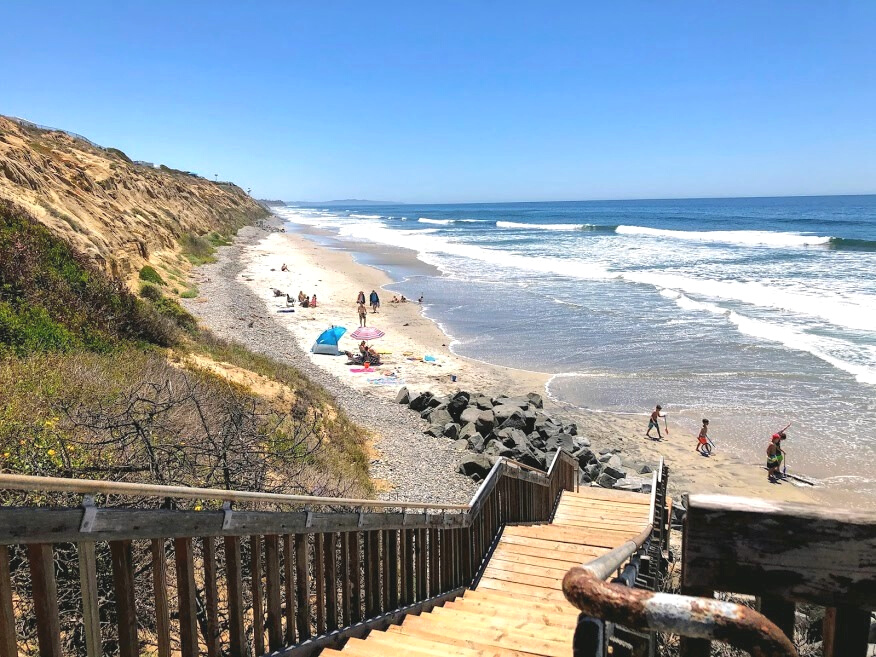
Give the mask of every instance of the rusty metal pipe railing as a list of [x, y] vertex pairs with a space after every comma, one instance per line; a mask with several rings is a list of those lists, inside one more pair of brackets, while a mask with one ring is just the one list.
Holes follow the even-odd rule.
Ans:
[[639, 535], [582, 566], [573, 568], [569, 572], [584, 570], [594, 577], [601, 581], [605, 580], [639, 549], [650, 536], [654, 525], [649, 524]]
[[796, 649], [783, 631], [761, 614], [745, 606], [713, 599], [652, 592], [603, 582], [585, 567], [575, 567], [564, 576], [563, 588], [566, 598], [584, 614], [636, 630], [650, 632], [654, 631], [725, 642], [748, 652], [755, 657], [797, 657]]

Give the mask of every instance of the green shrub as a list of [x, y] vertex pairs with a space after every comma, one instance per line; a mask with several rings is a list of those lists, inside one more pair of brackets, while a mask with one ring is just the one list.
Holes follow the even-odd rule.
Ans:
[[228, 238], [219, 233], [214, 231], [208, 234], [207, 238], [211, 245], [215, 247], [232, 245], [232, 240]]
[[165, 285], [165, 281], [152, 266], [146, 265], [140, 269], [139, 276], [140, 280], [159, 285]]
[[180, 243], [183, 254], [193, 265], [198, 265], [215, 262], [214, 252], [215, 248], [209, 239], [204, 237], [192, 234], [186, 234], [181, 238]]
[[150, 301], [156, 302], [161, 300], [164, 296], [161, 290], [156, 285], [149, 283], [144, 283], [141, 288], [140, 293], [141, 297]]
[[197, 287], [193, 285], [189, 288], [183, 291], [179, 296], [187, 299], [196, 298], [198, 295], [198, 291]]

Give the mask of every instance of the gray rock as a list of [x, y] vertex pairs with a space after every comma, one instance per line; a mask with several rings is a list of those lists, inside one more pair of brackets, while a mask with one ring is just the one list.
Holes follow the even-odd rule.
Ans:
[[526, 423], [525, 430], [528, 434], [534, 431], [535, 425], [536, 414], [534, 410], [530, 409], [524, 409], [523, 412], [524, 418]]
[[459, 431], [459, 437], [462, 438], [469, 439], [473, 436], [479, 434], [474, 423], [470, 422], [461, 427]]
[[441, 397], [433, 397], [428, 401], [427, 405], [433, 408], [442, 407], [446, 407], [447, 403], [448, 403], [448, 399]]
[[516, 409], [515, 411], [506, 417], [503, 421], [499, 421], [500, 417], [498, 413], [496, 417], [500, 428], [513, 428], [522, 430], [526, 430], [526, 419], [523, 413], [520, 409]]
[[579, 467], [584, 468], [588, 466], [591, 462], [595, 460], [595, 456], [591, 450], [587, 448], [582, 448], [573, 452], [573, 457], [579, 462]]
[[459, 417], [459, 421], [463, 424], [474, 423], [476, 422], [481, 412], [476, 406], [469, 406], [462, 411]]
[[612, 488], [617, 481], [617, 479], [613, 477], [606, 473], [602, 473], [597, 477], [596, 482], [599, 486], [606, 488]]
[[527, 396], [527, 400], [536, 408], [540, 409], [543, 408], [543, 400], [541, 395], [536, 393], [529, 393]]
[[601, 472], [601, 468], [598, 463], [594, 463], [587, 466], [584, 470], [591, 481], [595, 481]]
[[495, 416], [496, 423], [500, 425], [515, 413], [520, 413], [522, 416], [522, 412], [520, 408], [512, 405], [501, 404], [494, 407], [492, 410]]
[[575, 437], [578, 433], [578, 428], [576, 423], [572, 423], [564, 427], [564, 432]]
[[485, 442], [483, 437], [479, 433], [475, 433], [468, 438], [469, 448], [477, 453], [483, 453], [485, 446]]
[[485, 436], [491, 432], [497, 422], [493, 410], [485, 410], [479, 414], [475, 424], [477, 429], [480, 434]]
[[451, 423], [453, 419], [449, 412], [445, 409], [434, 409], [428, 418], [431, 424], [438, 424], [445, 425]]
[[424, 432], [424, 434], [435, 437], [443, 436], [444, 429], [444, 425], [440, 424], [431, 424]]
[[615, 479], [621, 479], [625, 478], [627, 473], [621, 468], [617, 468], [611, 465], [612, 464], [607, 464], [603, 470], [603, 474], [606, 474]]
[[476, 406], [480, 410], [492, 410], [493, 406], [492, 401], [487, 397], [483, 396], [479, 396], [469, 401], [470, 403]]
[[544, 454], [541, 455], [541, 459], [539, 459], [537, 455], [527, 451], [520, 454], [515, 457], [516, 460], [523, 464], [531, 467], [543, 469], [544, 467]]
[[468, 441], [464, 439], [461, 439], [453, 441], [452, 448], [458, 451], [464, 451], [468, 450], [469, 446]]
[[653, 472], [653, 468], [651, 466], [647, 465], [643, 465], [639, 470], [640, 475], [641, 474], [649, 474]]
[[608, 465], [617, 469], [619, 469], [623, 467], [622, 459], [616, 455], [612, 455], [607, 462]]
[[603, 463], [604, 464], [609, 462], [609, 461], [613, 456], [614, 455], [610, 452], [606, 452], [608, 453], [602, 453], [597, 459], [599, 463]]
[[492, 467], [490, 460], [484, 455], [475, 454], [463, 457], [458, 466], [458, 472], [470, 477], [477, 475], [482, 479], [486, 476]]
[[643, 487], [643, 482], [637, 478], [631, 477], [626, 478], [621, 478], [616, 481], [612, 488], [634, 492], [641, 492]]
[[403, 386], [398, 392], [395, 401], [399, 404], [409, 404], [411, 399], [410, 394], [406, 386]]
[[574, 446], [576, 450], [583, 448], [588, 448], [592, 446], [590, 440], [582, 436], [574, 436], [572, 441]]
[[451, 399], [447, 406], [448, 411], [455, 421], [460, 421], [461, 413], [466, 410], [468, 403], [468, 396], [461, 393], [459, 393]]
[[421, 412], [425, 409], [433, 398], [432, 394], [428, 392], [424, 392], [414, 397], [409, 403], [409, 408], [414, 411]]
[[449, 423], [445, 425], [443, 435], [449, 439], [456, 440], [459, 436], [459, 425], [453, 423]]

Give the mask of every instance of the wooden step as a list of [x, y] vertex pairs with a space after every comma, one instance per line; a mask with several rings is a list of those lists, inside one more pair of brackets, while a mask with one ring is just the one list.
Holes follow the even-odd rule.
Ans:
[[560, 591], [562, 587], [562, 577], [556, 577], [526, 574], [513, 571], [507, 571], [495, 568], [490, 565], [486, 569], [482, 579], [490, 579], [511, 582]]
[[565, 598], [559, 602], [547, 600], [529, 599], [522, 600], [518, 595], [498, 590], [483, 588], [466, 592], [465, 598], [457, 599], [462, 601], [483, 602], [492, 605], [512, 606], [520, 610], [557, 615], [568, 614], [577, 616], [578, 612]]
[[480, 657], [479, 651], [433, 641], [418, 639], [402, 633], [391, 633], [379, 631], [372, 631], [365, 641], [366, 645], [370, 645], [372, 655], [397, 654], [401, 655], [412, 654], [435, 657], [442, 657], [446, 655], [452, 655], [460, 657]]
[[542, 600], [550, 601], [565, 602], [565, 598], [562, 591], [500, 580], [489, 578], [483, 578], [479, 584], [479, 589], [482, 588], [501, 591], [511, 593], [522, 596], [527, 596]]
[[426, 626], [418, 627], [411, 625], [389, 626], [387, 633], [400, 634], [423, 641], [433, 642], [446, 646], [451, 646], [455, 649], [469, 650], [475, 652], [481, 657], [532, 657], [533, 653], [525, 652], [509, 648], [486, 644], [482, 644], [470, 638], [464, 638], [455, 633], [453, 635], [441, 634], [439, 628]]
[[460, 628], [465, 628], [466, 634], [471, 630], [477, 633], [481, 628], [505, 630], [510, 630], [525, 635], [563, 642], [567, 641], [571, 646], [572, 634], [567, 628], [561, 628], [546, 626], [541, 623], [530, 623], [524, 622], [519, 619], [488, 615], [457, 609], [436, 608], [429, 616], [440, 622]]
[[554, 541], [560, 543], [566, 543], [574, 545], [592, 545], [609, 548], [613, 548], [636, 536], [638, 532], [630, 531], [588, 530], [572, 530], [567, 528], [552, 526], [535, 527], [519, 526], [505, 528], [504, 534], [546, 541]]
[[539, 549], [507, 543], [500, 542], [493, 553], [492, 558], [498, 558], [508, 562], [518, 563], [555, 569], [569, 569], [595, 559], [600, 554], [584, 555], [580, 558], [571, 557], [563, 558], [563, 554], [552, 554], [543, 556]]
[[560, 613], [534, 610], [530, 604], [522, 604], [518, 601], [509, 601], [505, 603], [497, 603], [484, 599], [478, 600], [473, 599], [450, 602], [443, 606], [449, 609], [456, 609], [484, 614], [491, 614], [514, 619], [518, 619], [533, 623], [541, 623], [547, 626], [574, 629], [577, 623], [577, 613]]
[[537, 575], [547, 577], [553, 577], [561, 580], [570, 568], [558, 567], [547, 567], [540, 565], [533, 565], [523, 562], [507, 561], [503, 559], [502, 555], [498, 555], [494, 553], [491, 558], [485, 572], [492, 570], [499, 570], [531, 575]]
[[597, 487], [580, 488], [578, 492], [563, 491], [561, 499], [565, 500], [568, 499], [572, 501], [592, 500], [617, 501], [631, 503], [637, 503], [650, 506], [650, 496], [645, 494]]
[[545, 556], [553, 554], [561, 555], [564, 559], [571, 556], [576, 559], [580, 557], [582, 562], [592, 560], [587, 557], [593, 555], [599, 556], [609, 551], [609, 549], [617, 546], [594, 546], [578, 544], [562, 543], [514, 531], [517, 527], [506, 527], [498, 546], [507, 545], [524, 546], [537, 549]]
[[[568, 657], [571, 652], [571, 641], [567, 642], [555, 641], [533, 637], [510, 630], [491, 629], [484, 627], [480, 627], [470, 635], [464, 634], [465, 645], [477, 645], [503, 647], [548, 657]], [[406, 619], [404, 626], [411, 624], [415, 627], [427, 627], [426, 632], [437, 632], [439, 636], [449, 636], [453, 632], [460, 633], [459, 625], [437, 623], [427, 615], [422, 617], [413, 616]]]

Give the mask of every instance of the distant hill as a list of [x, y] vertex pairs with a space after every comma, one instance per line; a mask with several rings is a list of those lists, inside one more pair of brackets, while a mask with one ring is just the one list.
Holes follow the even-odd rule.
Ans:
[[321, 202], [311, 201], [286, 201], [285, 204], [289, 206], [317, 207], [344, 206], [372, 206], [395, 205], [403, 205], [403, 203], [388, 201], [380, 201], [360, 199], [339, 199], [341, 200], [319, 201]]

